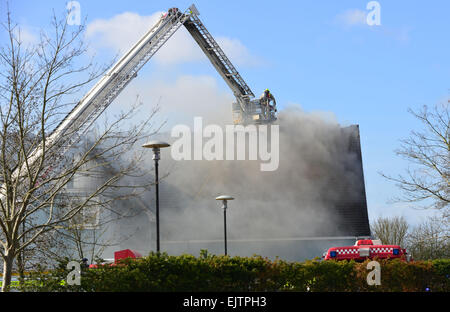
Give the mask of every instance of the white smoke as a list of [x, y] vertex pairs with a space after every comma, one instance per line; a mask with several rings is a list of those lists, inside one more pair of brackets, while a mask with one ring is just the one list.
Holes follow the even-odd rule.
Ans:
[[[361, 182], [360, 164], [355, 153], [349, 152], [349, 131], [344, 131], [338, 123], [329, 119], [324, 119], [318, 114], [308, 114], [297, 108], [291, 108], [280, 112], [278, 122], [280, 126], [280, 162], [278, 170], [271, 172], [261, 172], [259, 161], [173, 161], [168, 150], [162, 151], [162, 158], [160, 162], [161, 174], [168, 173], [161, 183], [160, 195], [161, 227], [161, 240], [167, 242], [163, 249], [177, 254], [185, 252], [197, 254], [200, 249], [209, 249], [215, 253], [223, 253], [223, 214], [221, 202], [214, 201], [216, 196], [224, 194], [232, 195], [236, 200], [229, 202], [227, 216], [228, 238], [231, 242], [235, 240], [254, 240], [260, 243], [234, 243], [232, 254], [249, 255], [256, 253], [272, 257], [279, 255], [293, 246], [286, 245], [290, 239], [302, 237], [331, 236], [349, 236], [353, 229], [343, 227], [343, 216], [335, 207], [347, 203], [354, 203], [360, 200], [364, 186]], [[153, 207], [154, 198], [152, 189], [144, 201]], [[306, 250], [298, 250], [297, 256], [308, 254]], [[274, 244], [269, 242], [275, 239], [288, 239]], [[170, 141], [169, 135], [161, 134], [162, 139]], [[152, 166], [152, 159], [142, 166]], [[277, 249], [285, 244], [284, 251]], [[212, 244], [205, 241], [217, 241]]]

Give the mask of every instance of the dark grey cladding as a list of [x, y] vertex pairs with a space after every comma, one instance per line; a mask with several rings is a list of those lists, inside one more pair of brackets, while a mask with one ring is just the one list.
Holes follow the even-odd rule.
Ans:
[[348, 153], [353, 161], [346, 166], [347, 174], [347, 178], [343, 176], [344, 184], [337, 180], [336, 187], [341, 194], [340, 199], [334, 203], [334, 209], [339, 217], [338, 226], [338, 232], [343, 235], [356, 236], [370, 236], [370, 229], [368, 217], [365, 184], [363, 169], [359, 127], [360, 126], [354, 125], [342, 129], [344, 136], [348, 138], [347, 144], [348, 148]]

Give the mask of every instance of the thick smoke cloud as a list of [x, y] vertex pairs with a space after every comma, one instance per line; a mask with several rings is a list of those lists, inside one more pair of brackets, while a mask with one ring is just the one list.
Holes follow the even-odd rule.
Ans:
[[[161, 236], [163, 249], [173, 254], [190, 253], [198, 255], [199, 249], [207, 249], [214, 253], [223, 253], [223, 214], [221, 202], [214, 201], [216, 196], [226, 194], [234, 196], [235, 200], [230, 202], [227, 211], [227, 223], [230, 254], [251, 255], [255, 253], [271, 257], [280, 256], [280, 248], [289, 249], [289, 239], [303, 237], [332, 236], [349, 236], [352, 229], [344, 227], [342, 222], [345, 217], [338, 209], [343, 204], [358, 201], [363, 191], [362, 176], [356, 154], [349, 151], [350, 135], [355, 134], [341, 127], [337, 122], [326, 120], [319, 115], [305, 113], [296, 107], [280, 112], [277, 122], [280, 126], [280, 160], [278, 170], [271, 172], [260, 172], [260, 161], [176, 161], [172, 160], [168, 150], [163, 150], [160, 165], [160, 172], [168, 174], [161, 183], [160, 194]], [[122, 247], [138, 249], [147, 253], [151, 246], [154, 251], [154, 242], [147, 239], [154, 240], [154, 223], [148, 227], [149, 233], [136, 235]], [[144, 200], [150, 208], [154, 209], [153, 189]], [[175, 139], [163, 134], [159, 137], [170, 141]], [[153, 166], [151, 158], [145, 166]], [[239, 242], [239, 240], [251, 240], [254, 242]], [[142, 215], [140, 219], [141, 224], [146, 217]], [[304, 250], [296, 253], [308, 253]]]

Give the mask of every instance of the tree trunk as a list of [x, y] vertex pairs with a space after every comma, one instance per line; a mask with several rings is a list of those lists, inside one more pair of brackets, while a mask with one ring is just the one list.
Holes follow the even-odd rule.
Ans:
[[19, 284], [21, 287], [24, 286], [25, 278], [25, 255], [24, 257], [25, 252], [24, 249], [23, 251], [18, 253], [17, 256], [16, 262], [17, 266], [17, 270], [19, 274]]
[[11, 279], [12, 275], [12, 271], [14, 256], [13, 258], [12, 254], [7, 254], [3, 260], [4, 260], [3, 271], [3, 280], [1, 292], [6, 292], [10, 290]]

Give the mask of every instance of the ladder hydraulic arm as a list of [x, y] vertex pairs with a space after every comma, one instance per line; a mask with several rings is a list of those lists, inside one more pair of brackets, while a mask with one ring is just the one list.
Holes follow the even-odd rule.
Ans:
[[[51, 148], [57, 149], [60, 155], [64, 155], [67, 150], [80, 138], [93, 123], [137, 74], [142, 67], [164, 44], [183, 24], [190, 16], [192, 11], [189, 9], [182, 14], [172, 9], [168, 13], [162, 16], [153, 28], [152, 28], [98, 81], [56, 127], [46, 139], [45, 145], [47, 150]], [[41, 145], [33, 150], [27, 158], [26, 163], [19, 164], [12, 174], [12, 179], [17, 179], [19, 176], [24, 174], [27, 164], [31, 166], [42, 157], [43, 149]], [[4, 183], [0, 190], [0, 200], [3, 200], [6, 191]], [[58, 168], [52, 168], [54, 175]]]
[[106, 74], [81, 100], [56, 128], [50, 137], [56, 140], [66, 134], [72, 132], [78, 134], [71, 137], [72, 140], [86, 131], [90, 126], [111, 103], [128, 84], [132, 79], [136, 77], [138, 72], [145, 64], [183, 24], [191, 15], [189, 8], [184, 14], [177, 14], [174, 12], [170, 12], [161, 17], [157, 24], [144, 35]]
[[253, 118], [258, 109], [259, 100], [250, 100], [254, 97], [253, 93], [198, 17], [199, 13], [194, 4], [183, 13], [175, 8], [170, 9], [166, 14], [162, 16], [155, 26], [146, 33], [106, 74], [80, 101], [55, 129], [48, 139], [49, 144], [53, 144], [63, 139], [67, 140], [64, 144], [64, 148], [69, 148], [92, 124], [137, 74], [138, 72], [183, 24], [190, 33], [221, 76], [232, 90], [237, 100], [237, 105], [234, 105], [234, 112], [238, 112], [241, 116], [234, 121], [238, 123], [246, 123], [252, 120], [257, 122], [258, 118]]
[[261, 109], [261, 104], [259, 99], [251, 99], [255, 97], [249, 86], [245, 82], [239, 73], [233, 65], [215, 40], [198, 17], [199, 13], [193, 4], [191, 7], [192, 13], [184, 23], [184, 25], [194, 39], [208, 58], [217, 71], [231, 89], [236, 98], [237, 103], [233, 103], [233, 118], [235, 124], [259, 123], [270, 122], [276, 120], [274, 113], [268, 114], [264, 114]]
[[[147, 32], [105, 75], [82, 99], [55, 129], [48, 140], [51, 145], [64, 138], [68, 139], [63, 145], [66, 150], [83, 134], [137, 74], [138, 72], [179, 28], [184, 25], [216, 69], [231, 89], [237, 100], [233, 107], [234, 118], [235, 123], [244, 123], [261, 121], [260, 107], [259, 100], [252, 100], [254, 94], [205, 27], [198, 17], [199, 13], [195, 5], [191, 5], [184, 13], [175, 8], [169, 9], [167, 13], [161, 17], [154, 27]], [[269, 121], [275, 120], [274, 115]]]
[[[138, 72], [183, 24], [189, 32], [235, 95], [237, 103], [233, 103], [234, 122], [244, 124], [270, 122], [276, 119], [274, 115], [266, 116], [261, 111], [261, 104], [259, 99], [254, 99], [254, 94], [208, 31], [198, 17], [199, 13], [194, 4], [183, 13], [176, 8], [169, 9], [149, 31], [105, 74], [55, 128], [46, 139], [46, 149], [54, 147], [61, 149], [60, 155], [64, 155], [67, 150], [77, 141], [129, 83], [132, 79], [136, 77]], [[28, 165], [34, 164], [42, 155], [42, 145], [30, 153], [27, 160]], [[13, 179], [25, 171], [26, 164], [22, 163], [13, 173]], [[5, 190], [4, 184], [0, 191], [0, 200], [2, 200]]]

